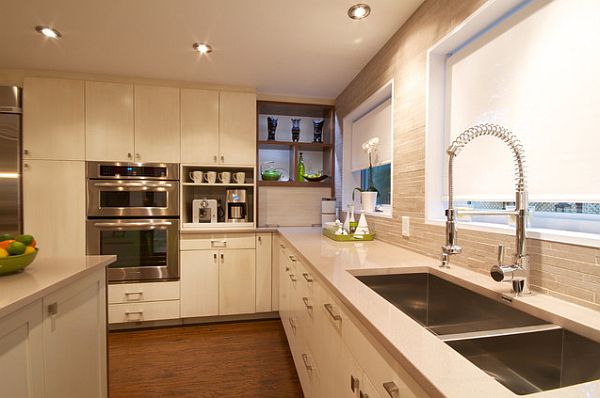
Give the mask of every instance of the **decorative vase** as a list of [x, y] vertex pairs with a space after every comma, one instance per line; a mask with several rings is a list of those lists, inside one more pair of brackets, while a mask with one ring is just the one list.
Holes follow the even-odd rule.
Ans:
[[314, 119], [313, 122], [314, 131], [313, 142], [318, 143], [322, 143], [322, 135], [324, 123], [324, 119]]
[[367, 191], [365, 192], [361, 192], [361, 200], [362, 208], [365, 212], [369, 213], [370, 212], [374, 212], [375, 210], [377, 200], [377, 196], [378, 192], [373, 192]]
[[278, 123], [278, 119], [271, 116], [267, 118], [268, 124], [268, 140], [275, 140], [275, 134], [277, 127]]
[[299, 141], [300, 133], [300, 123], [301, 119], [299, 118], [293, 118], [291, 119], [292, 123], [292, 140], [293, 142], [297, 142]]

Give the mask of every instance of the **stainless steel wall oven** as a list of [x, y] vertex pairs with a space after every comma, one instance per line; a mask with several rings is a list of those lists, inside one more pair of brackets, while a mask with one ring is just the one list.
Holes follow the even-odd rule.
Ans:
[[108, 279], [110, 283], [173, 280], [179, 279], [179, 169], [177, 164], [143, 163], [123, 163], [87, 162], [87, 254], [117, 254], [117, 261], [109, 266]]

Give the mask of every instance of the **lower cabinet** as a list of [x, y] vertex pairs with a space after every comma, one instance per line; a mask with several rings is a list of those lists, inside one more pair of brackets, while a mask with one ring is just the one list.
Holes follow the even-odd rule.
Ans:
[[279, 269], [279, 311], [303, 390], [305, 396], [310, 398], [345, 397], [351, 398], [422, 397], [428, 396], [418, 385], [380, 345], [362, 327], [321, 281], [311, 272], [311, 268], [300, 261], [294, 251], [283, 243], [279, 243], [278, 251]]
[[180, 316], [180, 282], [176, 281], [169, 281], [167, 282], [131, 283], [121, 284], [113, 284], [108, 286], [108, 318], [109, 324], [132, 323], [147, 321], [153, 321], [173, 319], [178, 319]]
[[255, 279], [256, 275], [255, 250], [251, 249], [232, 249], [219, 251], [219, 259], [220, 263], [219, 276], [219, 315], [226, 315], [254, 313], [256, 308], [255, 301]]
[[106, 358], [106, 311], [105, 270], [101, 270], [48, 295], [37, 301], [0, 319], [0, 372], [2, 379], [0, 386], [0, 397], [44, 397], [48, 398], [71, 397], [107, 397]]

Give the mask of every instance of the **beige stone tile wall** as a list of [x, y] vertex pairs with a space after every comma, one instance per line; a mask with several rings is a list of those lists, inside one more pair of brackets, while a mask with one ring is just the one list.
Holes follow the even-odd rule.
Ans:
[[[427, 0], [415, 13], [394, 35], [336, 99], [336, 110], [340, 120], [391, 79], [394, 78], [394, 177], [393, 219], [368, 217], [379, 239], [432, 256], [439, 256], [444, 239], [444, 227], [424, 224], [425, 188], [425, 98], [426, 51], [483, 4], [484, 0]], [[531, 258], [531, 284], [533, 289], [599, 310], [600, 306], [600, 249], [529, 239], [528, 248]], [[514, 253], [514, 237], [509, 235], [460, 230], [458, 239], [463, 247], [463, 254], [453, 257], [452, 263], [485, 273], [496, 261], [497, 244], [501, 242], [507, 246], [507, 253]], [[411, 216], [411, 236], [406, 238], [401, 237], [401, 216]]]

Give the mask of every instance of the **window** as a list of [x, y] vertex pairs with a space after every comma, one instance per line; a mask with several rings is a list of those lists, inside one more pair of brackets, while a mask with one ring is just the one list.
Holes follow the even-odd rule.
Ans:
[[372, 165], [372, 174], [373, 184], [378, 192], [376, 214], [391, 217], [393, 184], [391, 176], [393, 172], [392, 158], [393, 150], [393, 94], [393, 85], [391, 81], [383, 87], [365, 101], [343, 119], [344, 140], [343, 145], [343, 207], [352, 202], [353, 196], [358, 209], [360, 209], [360, 195], [353, 195], [355, 188], [369, 189], [369, 166]]
[[[446, 178], [447, 158], [445, 151], [451, 141], [469, 127], [483, 123], [497, 123], [511, 130], [524, 145], [527, 162], [526, 172], [531, 213], [529, 223], [534, 237], [546, 238], [545, 233], [573, 236], [570, 231], [594, 236], [582, 236], [583, 241], [555, 239], [568, 242], [588, 244], [590, 238], [600, 245], [600, 158], [600, 137], [597, 133], [600, 117], [595, 106], [600, 100], [600, 79], [596, 79], [600, 64], [600, 27], [594, 20], [600, 12], [600, 3], [595, 0], [538, 2], [524, 1], [515, 8], [500, 0], [495, 0], [480, 9], [461, 26], [429, 50], [426, 182], [426, 216], [428, 220], [442, 220], [447, 198]], [[457, 205], [477, 209], [509, 209], [514, 199], [514, 179], [511, 153], [503, 142], [493, 137], [480, 137], [469, 143], [454, 161], [454, 188]], [[463, 223], [495, 225], [512, 223], [507, 217], [473, 216], [462, 218]]]

